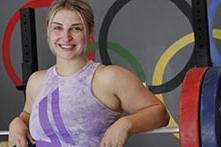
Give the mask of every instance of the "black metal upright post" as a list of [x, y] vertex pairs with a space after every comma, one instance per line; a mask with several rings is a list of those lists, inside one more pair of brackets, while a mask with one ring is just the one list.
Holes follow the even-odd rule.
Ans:
[[26, 85], [27, 82], [29, 77], [34, 71], [38, 70], [38, 62], [37, 49], [36, 36], [35, 17], [34, 9], [32, 8], [24, 8], [20, 9], [21, 30], [22, 46], [22, 53], [23, 57], [22, 70], [22, 80], [24, 85]]
[[194, 51], [196, 64], [197, 67], [210, 66], [211, 64], [210, 52], [209, 37], [208, 24], [207, 5], [207, 1], [205, 0], [192, 0], [192, 4], [193, 20], [193, 24], [195, 43], [195, 47]]

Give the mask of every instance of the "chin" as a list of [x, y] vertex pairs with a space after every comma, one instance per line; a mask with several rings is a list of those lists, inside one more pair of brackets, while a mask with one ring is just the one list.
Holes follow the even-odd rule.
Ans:
[[74, 55], [75, 56], [59, 56], [61, 59], [66, 60], [74, 60], [82, 56], [78, 56]]

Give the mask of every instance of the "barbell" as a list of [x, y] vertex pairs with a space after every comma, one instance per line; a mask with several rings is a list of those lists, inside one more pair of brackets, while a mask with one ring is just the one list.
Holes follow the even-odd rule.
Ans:
[[[151, 130], [153, 131], [150, 131], [142, 133], [143, 134], [151, 134], [166, 133], [178, 133], [179, 132], [179, 128], [175, 127], [162, 127], [162, 128]], [[10, 133], [8, 131], [0, 131], [0, 136], [6, 136]]]

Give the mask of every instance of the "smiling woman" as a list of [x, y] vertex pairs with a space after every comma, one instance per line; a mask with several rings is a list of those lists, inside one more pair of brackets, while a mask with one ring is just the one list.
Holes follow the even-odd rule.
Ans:
[[59, 63], [58, 62], [63, 59], [67, 60], [72, 58], [81, 57], [81, 55], [85, 54], [86, 45], [87, 37], [86, 31], [84, 29], [86, 28], [82, 18], [81, 17], [79, 13], [73, 13], [72, 11], [65, 9], [59, 11], [49, 22], [48, 27], [48, 42], [50, 47], [52, 51], [57, 57], [58, 65]]
[[[164, 105], [151, 93], [133, 73], [121, 67], [112, 65], [106, 66], [94, 61], [88, 59], [86, 55], [86, 49], [90, 37], [93, 33], [94, 19], [92, 10], [88, 3], [84, 0], [65, 0], [63, 1], [54, 1], [49, 9], [47, 35], [49, 47], [56, 57], [56, 64], [46, 70], [37, 71], [31, 75], [28, 81], [26, 91], [26, 100], [23, 112], [17, 117], [12, 120], [9, 127], [9, 145], [27, 146], [27, 138], [38, 147], [48, 147], [75, 146], [82, 147], [86, 146], [91, 147], [123, 147], [128, 138], [129, 134], [147, 131], [167, 125], [169, 120], [169, 116]], [[129, 115], [122, 115], [124, 111]]]

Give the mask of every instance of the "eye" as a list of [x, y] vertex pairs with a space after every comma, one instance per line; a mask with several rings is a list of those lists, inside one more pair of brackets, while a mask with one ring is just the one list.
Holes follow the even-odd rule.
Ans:
[[59, 31], [63, 29], [61, 26], [56, 26], [52, 27], [52, 30]]
[[75, 32], [79, 32], [83, 31], [83, 27], [81, 26], [76, 26], [71, 29], [71, 30]]

